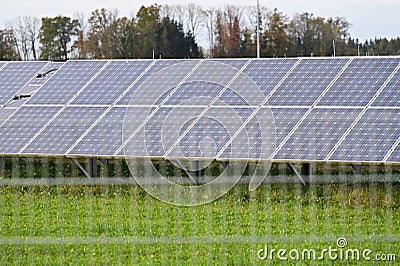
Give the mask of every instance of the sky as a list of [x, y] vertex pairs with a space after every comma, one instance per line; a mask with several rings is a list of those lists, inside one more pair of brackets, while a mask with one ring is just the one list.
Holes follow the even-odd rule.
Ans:
[[[295, 13], [309, 12], [322, 17], [344, 17], [347, 21], [351, 23], [350, 32], [352, 38], [357, 38], [362, 42], [368, 39], [378, 38], [382, 37], [393, 38], [400, 36], [400, 0], [381, 0], [377, 1], [365, 0], [259, 0], [261, 5], [271, 9], [277, 8], [277, 9], [292, 18]], [[66, 0], [62, 1], [46, 0], [13, 0], [9, 1], [4, 1], [0, 6], [0, 28], [5, 28], [10, 21], [20, 16], [51, 17], [62, 15], [72, 17], [75, 12], [82, 12], [88, 15], [97, 8], [119, 9], [119, 16], [130, 16], [136, 13], [142, 5], [147, 6], [155, 3], [162, 4], [182, 4], [195, 3], [200, 5], [205, 8], [210, 7], [222, 7], [226, 4], [245, 5], [256, 5], [256, 0], [254, 2], [247, 0], [204, 0], [200, 1], [186, 0], [143, 0], [139, 1], [131, 0], [95, 0]]]

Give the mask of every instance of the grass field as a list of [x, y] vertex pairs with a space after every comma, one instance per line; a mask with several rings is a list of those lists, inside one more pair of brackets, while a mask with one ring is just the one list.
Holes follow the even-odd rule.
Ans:
[[[400, 185], [396, 183], [349, 184], [315, 185], [304, 187], [300, 185], [263, 185], [254, 192], [249, 192], [247, 186], [239, 185], [222, 198], [209, 204], [196, 207], [177, 207], [159, 201], [148, 195], [138, 186], [78, 186], [66, 185], [60, 186], [0, 187], [0, 259], [3, 265], [41, 265], [182, 265], [237, 265], [281, 263], [300, 264], [327, 264], [333, 261], [327, 256], [317, 261], [304, 259], [283, 261], [276, 257], [259, 260], [258, 251], [267, 245], [269, 249], [309, 249], [322, 250], [330, 246], [337, 248], [336, 240], [341, 236], [347, 239], [349, 249], [370, 249], [372, 254], [397, 255], [396, 259], [400, 262]], [[363, 265], [377, 261], [335, 259], [338, 263]]]

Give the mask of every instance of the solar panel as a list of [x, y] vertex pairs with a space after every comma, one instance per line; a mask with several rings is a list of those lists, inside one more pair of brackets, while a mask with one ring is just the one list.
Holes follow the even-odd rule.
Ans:
[[30, 104], [65, 104], [76, 94], [97, 74], [98, 74], [103, 67], [109, 62], [105, 61], [68, 61], [58, 70], [56, 74], [45, 83], [42, 87], [27, 103]]
[[185, 61], [167, 60], [156, 60], [158, 61], [153, 61], [154, 65], [151, 65], [151, 67], [147, 72], [143, 73], [143, 75], [140, 79], [129, 91], [118, 103], [118, 105], [128, 105], [132, 97], [132, 96], [138, 87], [152, 75], [165, 68], [166, 67], [170, 66], [177, 63], [178, 62], [183, 62]]
[[34, 78], [37, 74], [48, 62], [16, 62], [12, 61], [3, 66], [0, 72], [0, 105], [3, 105], [10, 101], [19, 90], [27, 84], [30, 80]]
[[[60, 110], [60, 107], [48, 106], [23, 106], [1, 126], [0, 134], [1, 152], [3, 154], [18, 154], [22, 148], [38, 131], [44, 125]], [[33, 153], [41, 153], [41, 146]], [[53, 139], [53, 143], [57, 141]], [[53, 145], [54, 143], [49, 144]]]
[[[226, 65], [210, 61], [188, 61], [163, 70], [145, 82], [145, 86], [141, 86], [134, 96], [131, 105], [139, 105], [149, 106], [148, 110], [142, 110], [134, 108], [128, 108], [128, 115], [134, 117], [140, 116], [137, 110], [148, 114], [143, 121], [138, 121], [132, 125], [128, 125], [128, 129], [123, 132], [132, 132], [133, 140], [127, 146], [128, 152], [139, 156], [184, 158], [189, 154], [198, 158], [203, 158], [207, 153], [201, 153], [198, 148], [189, 152], [191, 147], [200, 145], [202, 139], [206, 138], [215, 145], [213, 152], [220, 158], [247, 158], [254, 159], [259, 158], [261, 145], [250, 145], [249, 140], [262, 139], [254, 137], [257, 133], [240, 130], [243, 126], [247, 129], [254, 127], [250, 120], [245, 125], [241, 118], [244, 114], [239, 115], [236, 110], [222, 101], [225, 92], [231, 90], [243, 95], [242, 97], [249, 106], [261, 106], [265, 97], [256, 84], [239, 70]], [[203, 95], [203, 97], [198, 97], [192, 93], [200, 90], [194, 87], [200, 84], [200, 80], [207, 88], [213, 88], [214, 95]], [[218, 125], [223, 126], [228, 133], [228, 137], [223, 138], [225, 143], [213, 138], [213, 132], [225, 132], [218, 129]], [[166, 105], [171, 99], [183, 105], [175, 108]], [[186, 85], [194, 89], [185, 91]], [[190, 100], [181, 98], [183, 94], [186, 98], [190, 95]], [[230, 144], [226, 144], [227, 140], [232, 140]], [[251, 89], [251, 94], [244, 94]], [[140, 146], [139, 141], [146, 144]], [[189, 143], [189, 147], [181, 146]], [[180, 93], [182, 89], [186, 93]], [[252, 113], [252, 108], [248, 115]], [[144, 151], [149, 154], [144, 155]]]
[[394, 70], [400, 61], [400, 58], [355, 58], [350, 65], [339, 78], [328, 92], [322, 99], [319, 105], [332, 106], [366, 106], [368, 103]]
[[252, 60], [243, 72], [245, 74], [253, 80], [259, 87], [265, 95], [268, 95], [291, 68], [299, 59], [271, 59], [269, 60]]
[[369, 109], [359, 121], [335, 152], [329, 160], [342, 161], [382, 161], [388, 151], [400, 136], [400, 110], [374, 109]]
[[126, 107], [114, 107], [95, 125], [83, 139], [72, 148], [69, 154], [78, 155], [91, 155], [95, 154], [99, 156], [112, 156], [118, 148], [122, 143], [122, 123], [125, 113]]
[[129, 86], [129, 85], [135, 81], [146, 68], [150, 65], [151, 61], [134, 61], [111, 61], [103, 71], [91, 81], [89, 85], [85, 87], [78, 97], [71, 104], [107, 105], [112, 104]]
[[331, 59], [314, 59], [302, 60], [298, 65], [280, 86], [278, 91], [272, 95], [269, 101], [269, 105], [277, 105], [284, 106], [282, 105], [295, 106], [309, 106], [316, 100], [344, 66], [349, 59], [347, 58], [335, 58]]
[[[68, 149], [85, 130], [105, 111], [105, 107], [75, 107], [71, 106], [66, 108], [57, 116], [44, 128], [42, 130], [39, 135], [31, 139], [31, 143], [24, 149], [20, 153], [25, 153], [56, 154], [60, 155], [64, 154]], [[57, 139], [57, 142], [53, 141]]]
[[[281, 143], [285, 137], [289, 134], [290, 131], [296, 124], [305, 113], [307, 110], [307, 108], [272, 108], [271, 111], [272, 111], [276, 128], [276, 143]], [[260, 112], [260, 117], [264, 117], [267, 110], [263, 108]]]
[[361, 111], [361, 109], [334, 109], [323, 108], [319, 109], [314, 109], [300, 125], [291, 137], [287, 140], [285, 144], [275, 157], [275, 159], [290, 160], [290, 159], [301, 160], [324, 160], [325, 158], [347, 129], [356, 118]]
[[384, 88], [380, 95], [379, 95], [375, 101], [374, 100], [373, 106], [385, 106], [398, 107], [400, 102], [400, 95], [399, 91], [400, 85], [400, 72], [398, 69], [397, 71], [393, 77]]
[[389, 162], [399, 162], [400, 160], [400, 146], [397, 145], [394, 150], [390, 155], [387, 160]]
[[0, 111], [0, 125], [4, 123], [17, 109], [15, 108], [1, 108]]
[[[256, 160], [275, 150], [273, 160], [306, 161], [400, 161], [399, 96], [397, 89], [400, 77], [400, 57], [358, 57], [354, 58], [229, 59], [217, 60], [144, 60], [70, 61], [65, 63], [41, 62], [0, 62], [0, 90], [4, 99], [14, 96], [16, 92], [34, 95], [30, 98], [11, 102], [4, 108], [0, 109], [0, 128], [1, 154], [84, 155], [91, 156], [126, 156], [126, 148], [136, 156], [159, 158], [209, 158], [220, 159], [231, 158]], [[264, 143], [275, 144], [268, 147], [263, 147]], [[37, 79], [38, 73], [47, 75]]]
[[20, 95], [20, 97], [11, 101], [7, 103], [7, 107], [12, 107], [16, 108], [23, 105], [31, 96], [35, 94], [38, 90], [50, 77], [56, 73], [57, 69], [65, 63], [53, 62], [48, 62], [41, 70], [24, 86], [16, 92], [16, 96]]
[[[207, 105], [210, 101], [210, 99], [214, 99], [218, 94], [224, 87], [224, 86], [207, 82], [201, 81], [191, 81], [181, 85], [178, 89], [165, 103], [165, 105], [191, 105], [190, 99], [196, 98], [196, 104], [200, 104]], [[159, 104], [174, 88], [172, 88], [165, 92], [155, 103], [155, 105]], [[201, 99], [205, 100], [201, 102]]]

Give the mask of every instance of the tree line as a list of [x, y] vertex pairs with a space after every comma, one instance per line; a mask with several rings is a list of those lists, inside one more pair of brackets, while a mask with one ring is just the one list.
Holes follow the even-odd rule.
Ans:
[[341, 17], [320, 17], [308, 12], [298, 13], [291, 18], [282, 12], [261, 7], [257, 15], [257, 7], [228, 5], [222, 8], [211, 8], [205, 9], [196, 4], [178, 5], [155, 5], [141, 7], [134, 17], [119, 17], [117, 9], [96, 9], [87, 17], [82, 13], [76, 12], [73, 18], [64, 16], [38, 18], [34, 17], [20, 17], [9, 23], [8, 27], [0, 30], [0, 60], [41, 60], [64, 61], [70, 59], [102, 59], [155, 58], [250, 57], [256, 56], [257, 34], [260, 42], [260, 53], [262, 57], [326, 56], [379, 55], [400, 55], [400, 37], [394, 39], [378, 38], [361, 42], [350, 35], [350, 22]]

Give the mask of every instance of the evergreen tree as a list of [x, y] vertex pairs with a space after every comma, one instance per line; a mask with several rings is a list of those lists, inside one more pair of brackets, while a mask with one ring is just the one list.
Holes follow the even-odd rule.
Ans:
[[78, 20], [72, 20], [68, 17], [58, 16], [54, 18], [42, 18], [42, 25], [40, 29], [40, 43], [42, 44], [41, 49], [41, 59], [48, 60], [60, 61], [64, 61], [68, 59], [68, 55], [71, 51], [73, 47], [72, 45], [69, 45], [73, 36], [77, 36], [78, 32]]

